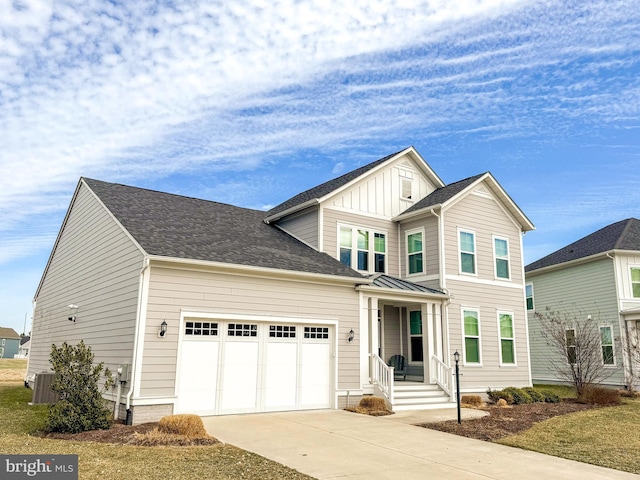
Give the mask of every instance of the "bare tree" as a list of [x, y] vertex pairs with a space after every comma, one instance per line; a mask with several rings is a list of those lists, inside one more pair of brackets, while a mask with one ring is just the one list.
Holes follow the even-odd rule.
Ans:
[[554, 355], [550, 362], [551, 367], [561, 379], [573, 385], [579, 397], [587, 387], [599, 383], [613, 375], [615, 370], [604, 366], [613, 363], [613, 338], [611, 338], [611, 349], [605, 348], [598, 319], [580, 312], [555, 311], [548, 308], [543, 312], [535, 312], [534, 316], [539, 321], [541, 334]]

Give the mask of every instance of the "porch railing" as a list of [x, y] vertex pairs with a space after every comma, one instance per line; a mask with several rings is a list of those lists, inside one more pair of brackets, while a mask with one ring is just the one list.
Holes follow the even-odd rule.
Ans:
[[454, 400], [455, 393], [453, 386], [453, 376], [452, 369], [435, 356], [431, 356], [431, 370], [432, 380], [440, 386], [450, 397], [452, 402]]
[[394, 402], [394, 368], [389, 366], [376, 354], [370, 354], [371, 362], [372, 382], [377, 392], [387, 399], [392, 406]]

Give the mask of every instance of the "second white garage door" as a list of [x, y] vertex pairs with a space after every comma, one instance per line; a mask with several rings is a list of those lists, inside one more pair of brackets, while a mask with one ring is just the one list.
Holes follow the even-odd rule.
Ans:
[[307, 324], [287, 324], [264, 322], [247, 323], [186, 319], [184, 323], [177, 384], [177, 413], [192, 413], [206, 415], [310, 409], [331, 407], [333, 367], [332, 326]]

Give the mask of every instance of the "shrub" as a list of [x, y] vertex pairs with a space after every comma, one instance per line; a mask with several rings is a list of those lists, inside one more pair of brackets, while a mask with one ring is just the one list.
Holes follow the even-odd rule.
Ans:
[[540, 390], [540, 393], [543, 395], [545, 404], [546, 403], [557, 403], [561, 402], [561, 397], [555, 393], [549, 390]]
[[503, 407], [507, 407], [508, 405], [507, 401], [503, 398], [500, 398], [496, 403], [497, 406], [503, 408]]
[[584, 388], [582, 394], [578, 397], [577, 401], [581, 403], [600, 405], [609, 405], [621, 403], [620, 394], [618, 390], [614, 389], [595, 386], [589, 386]]
[[505, 400], [507, 404], [511, 404], [514, 402], [512, 394], [503, 390], [501, 391], [492, 391], [490, 388], [487, 392], [488, 397], [491, 402], [496, 403], [501, 399]]
[[482, 400], [480, 396], [478, 395], [463, 395], [461, 398], [461, 403], [464, 404], [474, 406], [481, 406], [482, 404]]
[[191, 414], [180, 414], [176, 415], [170, 415], [161, 418], [158, 424], [158, 430], [164, 433], [182, 435], [192, 438], [206, 437], [207, 433], [204, 427], [202, 420], [199, 416]]
[[513, 387], [508, 387], [502, 390], [511, 394], [513, 398], [513, 404], [526, 404], [533, 403], [531, 396], [521, 388]]
[[[45, 430], [53, 432], [60, 432], [77, 433], [83, 431], [111, 428], [111, 412], [107, 407], [102, 394], [113, 382], [109, 369], [104, 367], [102, 362], [97, 365], [93, 365], [94, 356], [90, 348], [81, 341], [77, 346], [70, 346], [65, 341], [59, 349], [53, 344], [49, 360], [56, 375], [51, 386], [52, 390], [58, 394], [60, 399], [57, 403], [50, 405]], [[102, 390], [97, 386], [103, 371], [107, 379]]]
[[531, 398], [534, 403], [537, 402], [545, 402], [545, 396], [540, 392], [532, 387], [525, 387], [521, 389], [528, 394]]

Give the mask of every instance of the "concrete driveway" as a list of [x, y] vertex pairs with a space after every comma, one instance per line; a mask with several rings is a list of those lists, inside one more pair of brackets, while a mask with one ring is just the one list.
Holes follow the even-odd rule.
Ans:
[[566, 480], [639, 479], [640, 476], [481, 441], [466, 438], [413, 426], [407, 423], [436, 417], [437, 412], [425, 413], [413, 412], [383, 417], [360, 415], [340, 410], [313, 411], [207, 417], [202, 418], [207, 431], [220, 440], [266, 457], [318, 479], [442, 479], [487, 479], [522, 480], [561, 479]]

